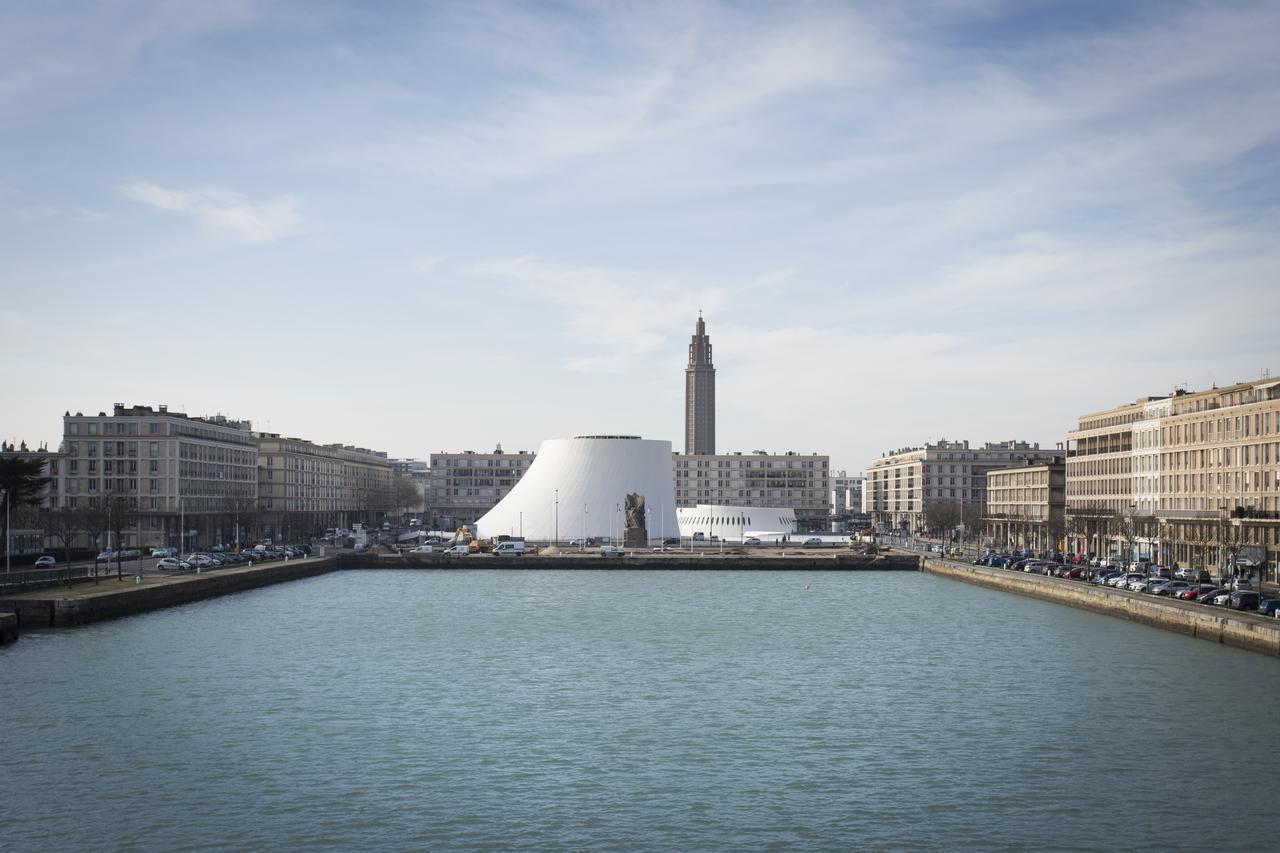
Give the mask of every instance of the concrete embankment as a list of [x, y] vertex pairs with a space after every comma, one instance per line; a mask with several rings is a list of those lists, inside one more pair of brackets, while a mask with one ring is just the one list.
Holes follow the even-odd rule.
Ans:
[[923, 571], [992, 588], [1057, 602], [1212, 641], [1274, 656], [1280, 656], [1280, 620], [1245, 612], [1233, 611], [1138, 593], [1103, 588], [1082, 582], [992, 568], [927, 559], [922, 564]]
[[27, 592], [0, 598], [0, 614], [13, 614], [18, 629], [73, 626], [126, 616], [334, 571], [338, 564], [337, 558], [327, 557], [276, 562], [264, 565], [213, 570], [203, 573], [146, 578], [140, 585], [129, 575], [121, 582], [112, 577], [94, 585], [80, 585], [72, 589], [50, 589]]
[[0, 646], [16, 641], [18, 637], [18, 622], [16, 614], [10, 613], [0, 613]]
[[398, 566], [415, 568], [458, 569], [598, 570], [695, 571], [919, 571], [921, 559], [914, 555], [885, 555], [873, 557], [845, 553], [827, 554], [816, 552], [779, 555], [767, 554], [719, 554], [712, 552], [661, 552], [622, 557], [606, 557], [591, 553], [505, 557], [480, 554], [461, 558], [451, 558], [440, 555], [389, 555], [372, 561], [365, 555], [344, 555], [339, 558], [341, 568], [393, 568]]

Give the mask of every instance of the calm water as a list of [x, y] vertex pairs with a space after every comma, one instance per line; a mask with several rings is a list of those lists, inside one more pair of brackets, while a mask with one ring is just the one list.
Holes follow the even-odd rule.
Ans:
[[0, 848], [8, 850], [418, 849], [521, 847], [582, 850], [935, 848], [1276, 849], [1280, 795], [1280, 661], [1071, 609], [919, 574], [349, 571], [72, 631], [31, 634], [0, 652]]

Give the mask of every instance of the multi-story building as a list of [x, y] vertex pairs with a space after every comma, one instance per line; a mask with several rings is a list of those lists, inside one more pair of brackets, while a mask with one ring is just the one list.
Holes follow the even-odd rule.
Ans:
[[1064, 531], [1066, 471], [1063, 458], [1058, 456], [1047, 462], [1028, 461], [1025, 465], [989, 470], [986, 474], [986, 508], [984, 524], [992, 543], [1007, 548], [1029, 548], [1038, 551], [1050, 548], [1059, 549]]
[[944, 439], [934, 444], [904, 448], [886, 454], [870, 463], [864, 473], [863, 510], [878, 527], [915, 533], [926, 530], [926, 513], [934, 502], [953, 502], [970, 509], [963, 516], [977, 520], [986, 503], [986, 475], [988, 471], [1023, 463], [1048, 461], [1061, 452], [1018, 441], [990, 442], [972, 449], [968, 441], [948, 441]]
[[1158, 441], [1158, 427], [1149, 430], [1146, 423], [1158, 419], [1169, 402], [1166, 396], [1147, 396], [1113, 408], [1080, 416], [1076, 428], [1067, 435], [1067, 543], [1069, 552], [1098, 554], [1121, 553], [1122, 543], [1133, 538], [1138, 514], [1136, 465], [1158, 467], [1158, 453], [1154, 459], [1151, 448], [1135, 447], [1135, 440]]
[[715, 455], [715, 370], [712, 360], [712, 346], [706, 333], [704, 321], [700, 312], [689, 348], [685, 390], [685, 455]]
[[287, 541], [306, 536], [317, 535], [327, 528], [350, 528], [353, 523], [376, 524], [382, 521], [392, 505], [392, 467], [385, 453], [342, 444], [321, 445], [272, 433], [253, 433], [253, 439], [257, 449], [257, 526], [262, 535], [282, 538]]
[[1265, 379], [1197, 393], [1175, 393], [1166, 412], [1160, 417], [1158, 506], [1153, 517], [1142, 517], [1146, 535], [1158, 544], [1154, 554], [1159, 560], [1221, 571], [1233, 563], [1253, 569], [1262, 568], [1268, 578], [1275, 578], [1280, 549], [1280, 380]]
[[427, 502], [427, 525], [435, 530], [451, 530], [466, 524], [473, 524], [499, 502], [522, 477], [534, 460], [536, 454], [524, 450], [506, 454], [499, 445], [493, 453], [485, 454], [472, 451], [434, 453], [430, 455]]
[[200, 418], [158, 407], [115, 405], [111, 414], [90, 415], [65, 413], [62, 451], [65, 458], [57, 474], [57, 505], [62, 508], [95, 509], [108, 505], [111, 498], [123, 498], [129, 520], [118, 544], [125, 547], [193, 546], [232, 541], [236, 506], [253, 506], [257, 490], [257, 451], [253, 444], [250, 423], [219, 416]]
[[751, 453], [705, 454], [675, 454], [673, 458], [677, 508], [684, 508], [712, 504], [795, 510], [796, 525], [801, 531], [821, 529], [828, 524], [830, 511], [830, 484], [829, 457], [824, 455], [804, 455], [794, 452], [771, 454], [758, 450]]

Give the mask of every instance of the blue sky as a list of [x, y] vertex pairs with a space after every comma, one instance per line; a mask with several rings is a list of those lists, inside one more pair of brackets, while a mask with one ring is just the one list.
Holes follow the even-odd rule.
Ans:
[[718, 365], [718, 448], [830, 453], [834, 466], [859, 469], [884, 450], [935, 439], [1061, 441], [1077, 415], [1187, 383], [1195, 390], [1280, 370], [1275, 332], [1280, 308], [1280, 4], [937, 2], [890, 4], [0, 3], [0, 396], [3, 437], [57, 443], [61, 413], [132, 401], [251, 418], [259, 428], [418, 456], [446, 449], [535, 448], [543, 438], [620, 431], [681, 442], [684, 350], [699, 308], [705, 311]]

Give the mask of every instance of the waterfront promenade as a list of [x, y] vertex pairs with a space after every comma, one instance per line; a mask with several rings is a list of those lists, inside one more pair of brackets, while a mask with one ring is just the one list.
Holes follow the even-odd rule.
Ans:
[[1042, 599], [1265, 654], [1280, 657], [1280, 619], [1265, 617], [1254, 612], [1229, 610], [1223, 607], [1211, 607], [1073, 580], [975, 565], [930, 555], [920, 563], [924, 572], [1018, 594]]

